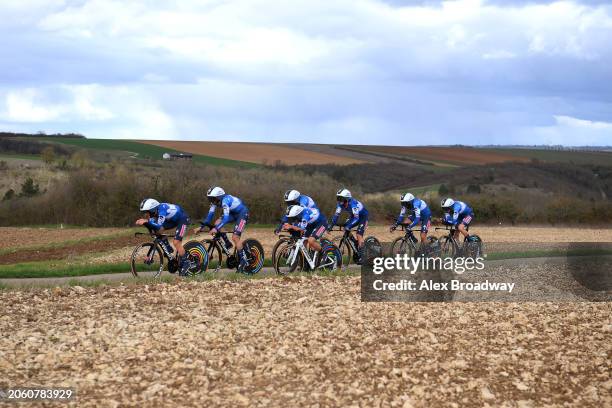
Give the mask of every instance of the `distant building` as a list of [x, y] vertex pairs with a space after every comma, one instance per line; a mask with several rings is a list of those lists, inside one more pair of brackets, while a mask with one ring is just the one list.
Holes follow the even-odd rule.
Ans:
[[186, 153], [164, 153], [161, 157], [165, 160], [192, 160], [193, 156], [192, 154]]

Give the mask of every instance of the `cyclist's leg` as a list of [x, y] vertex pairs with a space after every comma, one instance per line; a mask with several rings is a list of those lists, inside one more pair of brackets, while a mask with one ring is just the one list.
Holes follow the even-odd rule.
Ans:
[[358, 247], [361, 248], [363, 247], [365, 231], [366, 231], [368, 223], [368, 214], [367, 214], [360, 216], [356, 229], [356, 238], [358, 242]]
[[428, 210], [425, 214], [425, 211], [421, 216], [421, 243], [424, 244], [427, 242], [427, 236], [429, 229], [431, 225], [431, 214]]
[[460, 220], [459, 219], [458, 228], [459, 232], [466, 238], [470, 237], [469, 236], [468, 228], [473, 219], [473, 214], [469, 214], [465, 216]]
[[187, 231], [187, 227], [189, 223], [189, 218], [187, 217], [182, 218], [177, 224], [175, 234], [173, 241], [173, 244], [176, 249], [179, 256], [183, 257], [185, 254], [185, 250], [183, 246], [182, 241]]
[[242, 244], [241, 236], [248, 222], [248, 210], [245, 210], [236, 216], [235, 224], [232, 239], [236, 247], [237, 252], [240, 260], [241, 267], [244, 267], [248, 263], [247, 257]]
[[308, 239], [308, 246], [316, 251], [321, 251], [322, 248], [319, 242], [318, 242], [323, 235], [327, 229], [327, 220], [321, 216], [319, 220], [311, 226], [308, 227], [305, 232], [305, 235]]

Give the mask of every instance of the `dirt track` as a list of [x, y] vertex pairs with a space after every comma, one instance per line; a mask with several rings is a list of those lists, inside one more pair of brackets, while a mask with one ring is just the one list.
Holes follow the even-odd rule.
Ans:
[[359, 278], [297, 278], [293, 279], [232, 282], [197, 282], [148, 286], [58, 289], [32, 292], [0, 292], [0, 336], [0, 386], [18, 385], [74, 386], [77, 390], [79, 406], [161, 405], [240, 406], [439, 406], [454, 403], [463, 406], [611, 406], [611, 303], [516, 304], [510, 303], [423, 304], [407, 303], [364, 304], [359, 301]]

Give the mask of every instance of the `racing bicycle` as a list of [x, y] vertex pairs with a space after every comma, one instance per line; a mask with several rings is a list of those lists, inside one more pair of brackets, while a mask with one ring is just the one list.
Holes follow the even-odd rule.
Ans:
[[427, 236], [427, 245], [422, 249], [419, 241], [414, 234], [415, 231], [420, 232], [420, 229], [410, 229], [403, 225], [398, 225], [399, 229], [405, 231], [404, 235], [393, 240], [391, 246], [391, 255], [406, 254], [410, 257], [425, 255], [426, 256], [438, 256], [440, 251], [440, 246], [437, 238], [432, 236]]
[[[477, 258], [483, 256], [484, 252], [484, 244], [481, 238], [477, 235], [472, 235], [468, 238], [464, 237], [462, 244], [455, 237], [455, 233], [459, 230], [454, 226], [446, 226], [444, 227], [436, 227], [435, 230], [444, 230], [448, 231], [448, 234], [439, 239], [441, 246], [440, 248], [441, 256], [454, 258], [459, 257]], [[469, 230], [469, 225], [466, 229]]]
[[[231, 248], [225, 244], [229, 241], [227, 237], [227, 232], [218, 231], [212, 238], [200, 241], [205, 247], [208, 252], [210, 258], [209, 262], [210, 268], [215, 267], [214, 272], [218, 272], [222, 267], [224, 258], [228, 269], [238, 269], [239, 263], [238, 255], [235, 247], [232, 253]], [[242, 272], [246, 274], [256, 274], [263, 268], [264, 262], [264, 250], [260, 242], [254, 239], [247, 239], [243, 241], [243, 247], [247, 253], [248, 264]]]
[[351, 230], [345, 230], [341, 227], [335, 229], [332, 228], [330, 231], [344, 231], [343, 235], [333, 238], [333, 241], [339, 249], [342, 256], [342, 267], [346, 269], [350, 266], [351, 261], [357, 265], [361, 265], [364, 261], [369, 264], [372, 260], [371, 257], [379, 256], [382, 250], [382, 246], [378, 239], [372, 236], [366, 237], [364, 241], [364, 259], [360, 259], [360, 252], [358, 248], [358, 242]]
[[342, 258], [339, 249], [330, 241], [326, 239], [321, 239], [320, 242], [322, 248], [320, 252], [307, 248], [306, 243], [308, 237], [302, 237], [296, 238], [291, 237], [280, 244], [279, 244], [273, 266], [278, 275], [285, 275], [291, 272], [308, 270], [313, 271], [317, 270], [328, 271], [333, 271], [342, 267]]
[[[153, 277], [158, 278], [161, 274], [166, 263], [168, 272], [174, 274], [179, 270], [179, 260], [167, 239], [173, 235], [159, 234], [155, 234], [150, 228], [148, 233], [140, 232], [136, 232], [134, 236], [150, 236], [152, 241], [139, 244], [132, 252], [130, 265], [133, 276], [138, 277], [140, 273], [145, 273], [149, 272], [154, 273]], [[208, 252], [204, 246], [198, 242], [192, 241], [185, 244], [184, 248], [188, 256], [188, 261], [192, 263], [186, 275], [193, 276], [200, 274], [207, 269], [208, 263]]]

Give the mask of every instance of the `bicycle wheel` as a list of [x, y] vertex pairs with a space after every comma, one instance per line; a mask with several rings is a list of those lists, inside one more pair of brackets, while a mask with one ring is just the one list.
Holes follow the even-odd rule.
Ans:
[[202, 241], [202, 243], [206, 249], [208, 254], [208, 261], [207, 268], [214, 268], [214, 272], [218, 272], [222, 266], [223, 257], [221, 249], [217, 243], [217, 242], [211, 239], [206, 239]]
[[342, 256], [338, 247], [328, 240], [322, 240], [321, 243], [322, 247], [319, 264], [318, 268], [324, 271], [331, 271], [343, 268], [342, 267]]
[[291, 238], [287, 237], [280, 237], [273, 247], [271, 256], [272, 258], [272, 265], [276, 264], [275, 263], [276, 255], [279, 247], [282, 243], [287, 242], [291, 240]]
[[131, 257], [131, 271], [134, 277], [138, 277], [140, 273], [144, 273], [151, 272], [155, 273], [154, 277], [158, 277], [161, 273], [163, 268], [163, 260], [164, 260], [161, 249], [154, 243], [149, 242], [138, 245], [134, 250]]
[[334, 243], [338, 248], [340, 252], [342, 259], [342, 268], [348, 268], [353, 260], [353, 252], [351, 247], [347, 240], [340, 237], [338, 239], [334, 239]]
[[372, 266], [374, 262], [374, 259], [378, 257], [382, 257], [382, 245], [378, 239], [373, 236], [368, 236], [364, 241], [363, 253], [363, 257], [362, 264]]
[[304, 261], [302, 253], [298, 252], [295, 259], [292, 264], [290, 261], [293, 255], [293, 252], [297, 250], [294, 242], [289, 241], [280, 245], [278, 249], [274, 265], [273, 265], [275, 270], [277, 274], [282, 275], [286, 275], [297, 270], [303, 270]]
[[446, 238], [442, 244], [441, 249], [441, 256], [444, 258], [452, 258], [456, 257], [457, 252], [457, 248], [453, 241], [448, 237], [446, 237]]
[[244, 241], [244, 248], [247, 249], [247, 256], [249, 261], [248, 265], [244, 268], [244, 273], [249, 274], [255, 274], [259, 272], [263, 267], [264, 263], [264, 250], [261, 244], [257, 240], [253, 239], [248, 239]]
[[209, 260], [208, 253], [206, 249], [203, 244], [198, 241], [190, 241], [185, 244], [184, 248], [189, 258], [194, 264], [189, 270], [189, 275], [194, 276], [200, 274], [206, 270]]
[[415, 253], [415, 249], [411, 242], [404, 237], [398, 237], [392, 242], [391, 247], [391, 254], [394, 256], [399, 254], [400, 255], [406, 254], [409, 257], [413, 257]]

